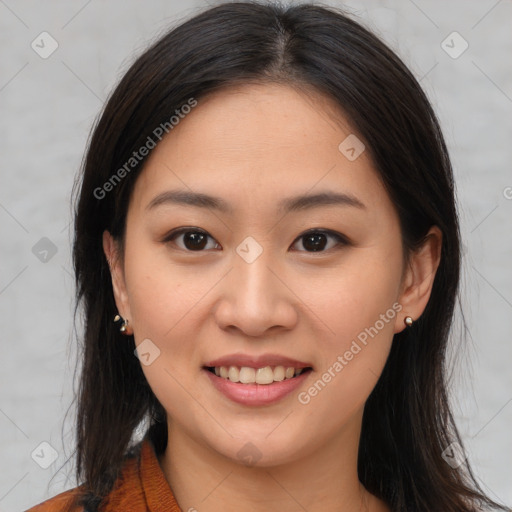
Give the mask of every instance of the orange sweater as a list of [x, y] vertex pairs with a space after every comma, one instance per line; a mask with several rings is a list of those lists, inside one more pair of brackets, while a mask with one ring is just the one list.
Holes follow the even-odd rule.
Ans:
[[[142, 442], [140, 457], [128, 458], [122, 469], [122, 473], [116, 482], [108, 497], [107, 503], [99, 508], [100, 512], [124, 511], [129, 512], [182, 512], [177, 503], [161, 468], [153, 445], [150, 440], [145, 438]], [[78, 488], [73, 488], [27, 510], [26, 512], [61, 512], [71, 500]], [[77, 508], [75, 512], [81, 512], [82, 508]]]

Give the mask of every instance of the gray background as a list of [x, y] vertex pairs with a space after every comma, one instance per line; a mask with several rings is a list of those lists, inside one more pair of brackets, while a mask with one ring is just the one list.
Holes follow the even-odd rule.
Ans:
[[[0, 170], [0, 222], [1, 230], [0, 299], [2, 347], [0, 362], [0, 512], [23, 510], [74, 485], [72, 456], [73, 410], [69, 410], [73, 392], [76, 351], [72, 329], [73, 285], [70, 255], [70, 191], [85, 148], [89, 130], [106, 97], [136, 54], [170, 25], [206, 6], [206, 2], [134, 1], [28, 1], [0, 0]], [[412, 69], [426, 91], [440, 117], [455, 167], [465, 258], [461, 305], [469, 327], [467, 348], [461, 349], [459, 335], [454, 336], [453, 359], [458, 365], [453, 375], [454, 410], [474, 469], [490, 494], [512, 505], [512, 438], [510, 434], [512, 419], [512, 274], [510, 266], [512, 247], [512, 175], [511, 171], [512, 135], [512, 4], [510, 0], [454, 1], [391, 1], [345, 2], [344, 5], [365, 24], [380, 34]], [[32, 49], [31, 44], [45, 30], [59, 43], [56, 51], [44, 60]], [[441, 44], [455, 30], [470, 46], [457, 58], [451, 58]], [[50, 451], [39, 443], [48, 442], [59, 455], [46, 470], [35, 463], [48, 461]], [[462, 50], [463, 41], [452, 36], [443, 45], [453, 53]]]

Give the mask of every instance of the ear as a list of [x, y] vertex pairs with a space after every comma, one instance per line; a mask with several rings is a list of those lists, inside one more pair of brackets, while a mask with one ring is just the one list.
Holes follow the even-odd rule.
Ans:
[[425, 309], [431, 294], [434, 280], [441, 258], [442, 237], [442, 233], [437, 226], [432, 226], [426, 236], [423, 244], [410, 255], [410, 260], [405, 271], [403, 276], [400, 296], [398, 301], [402, 306], [402, 315], [397, 316], [395, 323], [395, 334], [405, 329], [404, 318], [408, 316], [412, 317], [413, 321], [418, 319]]
[[[103, 234], [103, 249], [110, 268], [113, 290], [116, 305], [120, 315], [126, 320], [131, 319], [131, 315], [125, 281], [123, 265], [118, 244], [106, 229]], [[129, 322], [125, 334], [129, 335], [133, 334], [133, 330]]]

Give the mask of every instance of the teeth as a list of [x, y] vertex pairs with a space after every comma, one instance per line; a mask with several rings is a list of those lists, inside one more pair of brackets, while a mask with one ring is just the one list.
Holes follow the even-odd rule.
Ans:
[[285, 377], [288, 379], [293, 377], [295, 373], [295, 369], [292, 367], [288, 367], [287, 369], [286, 367]]
[[[239, 372], [239, 381], [243, 383], [252, 383], [256, 382], [256, 370], [252, 368], [246, 367], [242, 367]], [[231, 367], [230, 370], [231, 372]]]
[[271, 384], [274, 380], [274, 372], [270, 366], [265, 367], [257, 369], [255, 373], [255, 382], [258, 384]]
[[273, 373], [274, 373], [273, 377], [274, 381], [283, 381], [285, 378], [285, 368], [282, 366], [276, 366]]
[[239, 373], [240, 373], [237, 367], [233, 366], [230, 366], [228, 372], [228, 378], [233, 382], [239, 382]]
[[292, 367], [277, 366], [273, 368], [270, 366], [256, 369], [250, 367], [224, 366], [214, 368], [215, 375], [228, 379], [233, 382], [238, 382], [246, 384], [256, 383], [259, 384], [268, 384], [285, 380], [301, 374], [304, 369], [296, 369]]

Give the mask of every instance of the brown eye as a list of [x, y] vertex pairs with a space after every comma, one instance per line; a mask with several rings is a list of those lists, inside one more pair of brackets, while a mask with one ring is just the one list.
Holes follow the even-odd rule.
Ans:
[[208, 243], [208, 239], [214, 240], [211, 236], [204, 231], [190, 228], [183, 228], [173, 232], [165, 238], [164, 242], [173, 242], [180, 237], [183, 236], [181, 245], [175, 244], [183, 250], [194, 252], [202, 252], [205, 248], [209, 249], [217, 247], [219, 244], [215, 243], [213, 247], [207, 247]]
[[336, 243], [332, 244], [327, 250], [331, 249], [340, 245], [346, 245], [348, 242], [343, 236], [335, 232], [327, 230], [312, 230], [299, 236], [296, 243], [302, 241], [302, 245], [306, 250], [306, 252], [326, 252], [326, 247], [328, 244], [329, 238], [334, 239]]
[[[221, 248], [219, 244], [206, 232], [202, 230], [191, 228], [181, 228], [170, 233], [164, 240], [165, 244], [171, 242], [176, 245], [181, 249], [190, 252], [203, 252], [205, 250]], [[348, 245], [347, 239], [340, 234], [329, 230], [321, 230], [315, 229], [301, 235], [296, 239], [295, 246], [302, 240], [302, 248], [307, 252], [326, 252], [341, 245]], [[175, 241], [181, 239], [181, 243]], [[212, 244], [210, 240], [215, 243]]]

